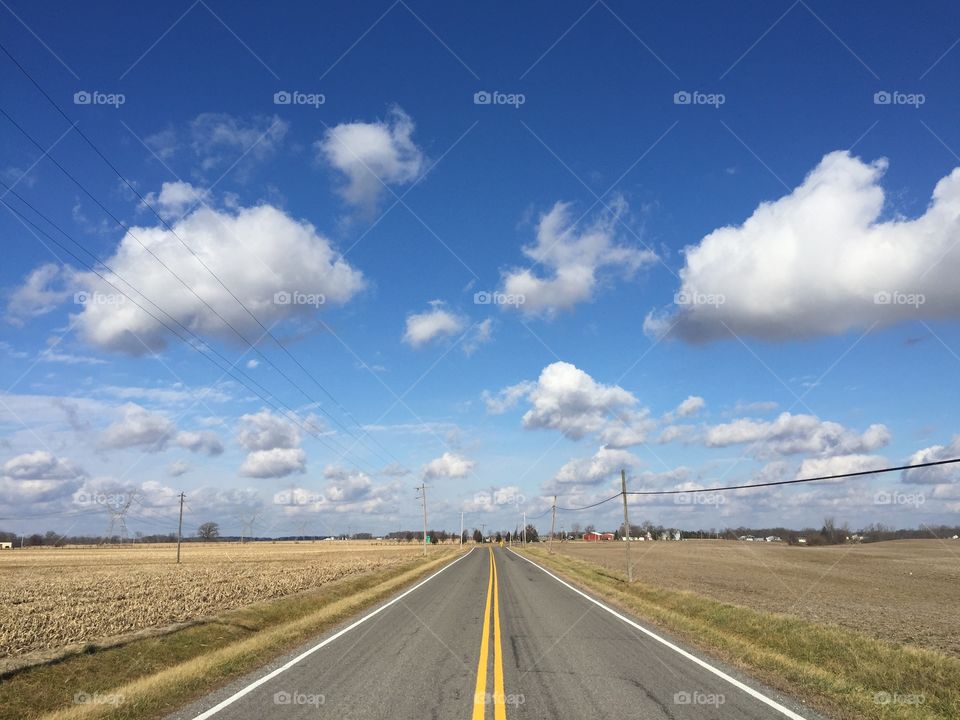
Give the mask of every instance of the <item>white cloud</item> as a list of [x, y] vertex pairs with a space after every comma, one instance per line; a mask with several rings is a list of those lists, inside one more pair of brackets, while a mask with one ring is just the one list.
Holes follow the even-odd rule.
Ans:
[[314, 143], [318, 156], [345, 176], [346, 184], [338, 191], [348, 203], [369, 210], [373, 208], [386, 185], [402, 185], [417, 179], [424, 170], [426, 160], [421, 150], [412, 140], [414, 124], [411, 118], [399, 108], [392, 108], [387, 120], [369, 123], [361, 122], [342, 123], [328, 130], [322, 139]]
[[[888, 165], [884, 158], [868, 164], [844, 151], [829, 153], [795, 190], [776, 201], [761, 203], [743, 225], [718, 228], [687, 250], [678, 296], [689, 303], [675, 306], [666, 315], [648, 314], [644, 327], [650, 334], [663, 334], [676, 322], [672, 332], [690, 341], [708, 341], [729, 336], [729, 331], [766, 339], [777, 339], [837, 334], [852, 330], [916, 319], [960, 316], [960, 246], [955, 242], [960, 234], [960, 167], [938, 182], [925, 213], [911, 220], [900, 216], [882, 219], [886, 199], [880, 181]], [[878, 293], [903, 294], [878, 296], [892, 301], [882, 305], [874, 301]], [[923, 303], [911, 302], [905, 295], [923, 295]]]
[[373, 486], [373, 481], [369, 476], [360, 471], [350, 471], [338, 466], [327, 466], [324, 470], [324, 476], [331, 481], [327, 486], [327, 498], [334, 502], [354, 502], [368, 496]]
[[461, 345], [463, 352], [468, 356], [472, 355], [481, 346], [491, 341], [492, 337], [493, 321], [490, 317], [473, 325], [468, 336], [463, 341]]
[[22, 284], [11, 293], [5, 311], [6, 320], [16, 326], [21, 326], [25, 321], [51, 312], [73, 296], [78, 289], [78, 282], [75, 271], [71, 268], [52, 263], [45, 263], [29, 273]]
[[[267, 327], [286, 320], [308, 322], [318, 309], [312, 304], [283, 302], [281, 293], [301, 293], [322, 296], [326, 305], [346, 303], [365, 286], [363, 275], [336, 254], [330, 242], [310, 224], [296, 220], [268, 204], [231, 212], [200, 208], [174, 225], [175, 232]], [[249, 340], [260, 336], [262, 329], [214, 278], [187, 252], [175, 235], [160, 227], [132, 228], [106, 263], [181, 323], [199, 333], [238, 342], [233, 332], [133, 239], [134, 235]], [[49, 308], [49, 300], [67, 297], [59, 289], [43, 290], [60, 280], [71, 292], [82, 288], [92, 300], [79, 307], [75, 322], [82, 339], [101, 349], [139, 355], [164, 348], [172, 335], [140, 308], [92, 273], [76, 273], [68, 268], [57, 274], [41, 268], [14, 295], [20, 299], [8, 306], [8, 312], [29, 316], [28, 301], [33, 301], [32, 315]], [[117, 285], [156, 315], [158, 311], [122, 283]]]
[[237, 438], [238, 443], [249, 452], [240, 469], [240, 474], [247, 477], [266, 478], [278, 478], [306, 471], [306, 453], [298, 446], [300, 442], [300, 434], [296, 425], [287, 418], [274, 414], [267, 410], [241, 416]]
[[179, 477], [187, 473], [190, 469], [190, 465], [183, 461], [176, 461], [168, 465], [167, 470], [167, 474], [172, 477]]
[[414, 348], [418, 348], [438, 337], [457, 334], [465, 328], [466, 322], [463, 318], [447, 310], [441, 301], [431, 301], [431, 310], [421, 313], [408, 315], [406, 319], [406, 329], [403, 340]]
[[14, 457], [3, 464], [3, 475], [16, 480], [63, 480], [77, 477], [83, 475], [83, 472], [67, 459], [58, 459], [51, 452], [44, 450], [39, 450], [31, 453], [27, 453]]
[[563, 465], [554, 478], [557, 484], [595, 485], [619, 477], [620, 469], [631, 469], [640, 466], [640, 459], [626, 450], [601, 447], [592, 457], [572, 460]]
[[727, 423], [709, 427], [705, 434], [705, 444], [709, 447], [725, 447], [730, 445], [750, 443], [755, 444], [750, 452], [758, 457], [768, 457], [801, 453], [823, 457], [835, 455], [850, 455], [872, 451], [887, 445], [891, 438], [889, 430], [883, 424], [873, 424], [864, 433], [859, 434], [835, 422], [823, 421], [812, 415], [794, 415], [786, 411], [770, 422], [743, 418]]
[[[960, 469], [957, 464], [951, 464], [938, 466], [906, 470], [901, 473], [903, 482], [913, 484], [948, 484], [957, 483], [960, 478]], [[960, 457], [960, 435], [955, 435], [948, 445], [934, 445], [917, 451], [911, 455], [908, 464], [916, 464], [928, 462], [933, 462]]]
[[176, 432], [175, 424], [163, 413], [149, 411], [136, 403], [127, 403], [117, 408], [123, 419], [108, 426], [102, 435], [99, 444], [100, 449], [116, 449], [139, 448], [146, 452], [158, 452], [165, 448]]
[[124, 400], [141, 400], [153, 403], [172, 404], [195, 403], [199, 399], [205, 402], [222, 402], [232, 399], [231, 395], [226, 391], [226, 384], [219, 384], [215, 386], [195, 387], [188, 387], [179, 382], [167, 387], [133, 386], [120, 386], [112, 385], [95, 387], [92, 392]]
[[19, 455], [5, 462], [0, 480], [0, 502], [10, 505], [19, 506], [31, 503], [41, 503], [63, 498], [71, 494], [81, 485], [86, 473], [68, 459], [60, 459], [44, 449], [33, 452]]
[[522, 416], [525, 429], [544, 428], [557, 430], [570, 439], [577, 440], [594, 433], [605, 446], [624, 447], [644, 442], [647, 435], [655, 425], [645, 408], [635, 409], [638, 400], [629, 392], [618, 386], [608, 386], [598, 383], [588, 374], [571, 364], [564, 362], [555, 362], [542, 370], [536, 386], [528, 395], [532, 407]]
[[691, 395], [681, 402], [675, 410], [676, 417], [690, 417], [696, 415], [705, 405], [705, 400], [701, 397]]
[[625, 202], [615, 202], [612, 210], [599, 217], [581, 231], [573, 219], [570, 204], [557, 202], [548, 213], [542, 215], [538, 224], [535, 243], [524, 247], [523, 252], [532, 262], [547, 269], [547, 277], [542, 277], [532, 268], [515, 268], [503, 274], [503, 293], [524, 297], [524, 303], [513, 306], [528, 314], [553, 314], [559, 311], [571, 309], [574, 305], [592, 299], [601, 272], [618, 272], [629, 278], [640, 268], [655, 261], [658, 257], [652, 252], [617, 243], [616, 228], [626, 210]]
[[697, 428], [692, 425], [684, 425], [669, 425], [663, 428], [656, 440], [657, 443], [664, 444], [677, 441], [690, 442], [695, 439], [697, 432]]
[[442, 456], [434, 459], [422, 467], [422, 472], [424, 479], [441, 478], [462, 478], [468, 476], [475, 466], [475, 462], [459, 454], [444, 452]]
[[246, 414], [241, 417], [237, 440], [241, 446], [250, 451], [268, 450], [276, 448], [293, 448], [300, 444], [300, 434], [296, 425], [288, 419], [264, 409], [255, 414]]
[[384, 467], [378, 474], [387, 477], [403, 477], [409, 475], [411, 471], [399, 463], [395, 462]]
[[798, 478], [817, 477], [880, 469], [887, 465], [887, 459], [881, 456], [861, 454], [847, 454], [829, 457], [807, 458], [803, 460], [796, 476]]
[[51, 348], [47, 348], [38, 354], [37, 360], [41, 362], [60, 363], [70, 365], [100, 365], [107, 364], [107, 361], [99, 358], [55, 351]]
[[179, 446], [192, 452], [201, 452], [210, 456], [216, 456], [222, 454], [224, 450], [223, 445], [216, 433], [209, 431], [182, 431], [177, 434], [175, 441]]
[[179, 218], [197, 205], [209, 202], [210, 194], [208, 190], [197, 187], [188, 182], [176, 181], [172, 182], [163, 182], [159, 193], [149, 192], [145, 197], [146, 204], [152, 207], [162, 217], [168, 221]]
[[301, 448], [294, 448], [276, 447], [268, 450], [258, 450], [249, 453], [240, 468], [240, 474], [245, 477], [266, 478], [278, 478], [287, 476], [294, 473], [304, 473], [306, 469], [306, 454]]
[[506, 387], [500, 390], [495, 394], [485, 390], [482, 394], [482, 399], [489, 414], [502, 414], [516, 406], [520, 400], [528, 397], [533, 390], [537, 387], [537, 383], [530, 381], [523, 381], [514, 385]]
[[201, 113], [190, 123], [190, 146], [197, 157], [201, 158], [202, 170], [211, 170], [219, 166], [234, 162], [245, 153], [247, 159], [264, 160], [273, 155], [281, 144], [289, 128], [289, 124], [275, 115], [270, 117], [259, 116], [246, 119], [223, 113]]

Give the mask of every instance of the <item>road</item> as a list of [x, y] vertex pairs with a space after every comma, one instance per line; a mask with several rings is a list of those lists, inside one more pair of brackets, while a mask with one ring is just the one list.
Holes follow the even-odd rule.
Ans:
[[347, 719], [468, 718], [474, 720], [543, 719], [744, 720], [779, 718], [810, 720], [820, 717], [792, 701], [688, 651], [578, 591], [510, 549], [488, 546], [475, 548], [407, 592], [285, 658], [174, 714], [169, 720], [283, 720], [329, 718]]

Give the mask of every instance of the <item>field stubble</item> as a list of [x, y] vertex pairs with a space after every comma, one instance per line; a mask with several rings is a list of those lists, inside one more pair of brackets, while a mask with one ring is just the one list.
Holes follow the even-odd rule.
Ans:
[[[960, 632], [956, 621], [960, 614], [960, 541], [908, 540], [828, 547], [799, 547], [776, 543], [753, 543], [711, 540], [635, 543], [631, 547], [635, 579], [650, 586], [693, 592], [719, 601], [798, 617], [812, 622], [833, 624], [889, 641], [912, 644], [960, 656]], [[555, 543], [557, 551], [622, 572], [625, 566], [623, 544], [618, 542], [598, 543]]]
[[171, 544], [97, 548], [37, 548], [0, 553], [0, 658], [12, 657], [193, 620], [253, 603], [306, 591], [341, 578], [396, 567], [415, 557], [419, 546], [353, 542], [279, 543], [191, 543], [183, 547], [181, 565], [175, 565], [176, 549]]

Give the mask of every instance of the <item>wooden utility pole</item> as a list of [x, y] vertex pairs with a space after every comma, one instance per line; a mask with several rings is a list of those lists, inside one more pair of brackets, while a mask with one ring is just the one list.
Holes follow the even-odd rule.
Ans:
[[464, 512], [461, 512], [460, 535], [460, 540], [459, 544], [462, 546], [463, 545], [464, 523]]
[[180, 500], [180, 504], [178, 528], [177, 541], [177, 564], [181, 563], [180, 562], [182, 531], [183, 505], [184, 503], [185, 495], [182, 491], [179, 496]]
[[423, 482], [417, 489], [421, 495], [423, 511], [423, 555], [427, 555], [427, 519], [426, 490], [427, 486]]
[[553, 544], [555, 532], [555, 526], [557, 503], [556, 505], [557, 498], [556, 494], [553, 499], [552, 514], [550, 537], [550, 543], [549, 550], [552, 555], [553, 552]]
[[628, 582], [632, 582], [632, 567], [630, 557], [630, 546], [631, 542], [630, 535], [630, 528], [628, 514], [628, 509], [626, 489], [626, 483], [625, 470], [621, 469], [621, 480], [624, 515], [625, 549]]
[[527, 527], [526, 518], [526, 514], [524, 510], [523, 515], [522, 540], [522, 545], [525, 549], [527, 542], [527, 536], [526, 525]]

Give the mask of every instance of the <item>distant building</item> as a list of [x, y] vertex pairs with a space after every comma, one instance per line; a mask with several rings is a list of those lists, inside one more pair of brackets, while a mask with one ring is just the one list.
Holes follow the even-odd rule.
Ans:
[[0, 542], [0, 549], [13, 549], [13, 545], [12, 542]]
[[767, 536], [765, 539], [766, 542], [781, 542], [782, 540], [780, 536], [772, 535], [771, 536]]
[[591, 531], [583, 533], [583, 540], [588, 541], [595, 542], [600, 540], [602, 536], [597, 532]]
[[610, 532], [606, 532], [601, 534], [601, 539], [605, 541], [611, 541], [615, 540], [615, 533]]

